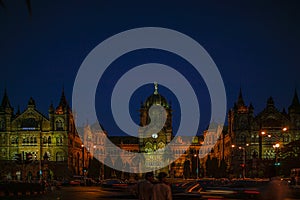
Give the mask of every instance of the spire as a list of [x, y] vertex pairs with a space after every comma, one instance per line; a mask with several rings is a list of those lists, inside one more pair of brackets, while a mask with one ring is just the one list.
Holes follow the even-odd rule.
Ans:
[[285, 109], [286, 108], [283, 108], [282, 113], [283, 115], [287, 115], [287, 113]]
[[154, 87], [155, 91], [154, 89], [154, 94], [157, 95], [158, 93], [158, 83], [156, 82], [154, 82]]
[[18, 109], [16, 115], [16, 116], [20, 115], [21, 111], [20, 113], [20, 106], [18, 104]]
[[48, 110], [50, 112], [48, 113], [53, 113], [54, 109], [54, 108], [52, 100]]
[[296, 89], [295, 90], [294, 95], [292, 103], [292, 105], [299, 106], [299, 104], [300, 106], [299, 101]]
[[62, 92], [59, 105], [60, 106], [64, 107], [67, 106], [67, 101], [64, 93], [64, 89], [63, 87]]
[[238, 107], [246, 105], [244, 103], [244, 102], [242, 94], [242, 90], [240, 87], [239, 95], [238, 99], [237, 104]]
[[2, 104], [1, 104], [3, 108], [12, 108], [8, 97], [6, 88], [5, 87], [4, 94], [2, 101]]
[[251, 102], [249, 106], [249, 111], [253, 113], [254, 109], [254, 108]]
[[269, 97], [267, 101], [267, 108], [273, 108], [274, 106], [274, 101], [272, 97]]
[[33, 108], [35, 108], [36, 105], [34, 100], [31, 96], [28, 102], [28, 107]]
[[292, 111], [296, 112], [300, 112], [300, 105], [298, 95], [296, 90], [295, 88], [294, 96], [292, 102], [292, 103], [289, 107], [289, 109], [288, 107], [289, 112], [294, 112]]

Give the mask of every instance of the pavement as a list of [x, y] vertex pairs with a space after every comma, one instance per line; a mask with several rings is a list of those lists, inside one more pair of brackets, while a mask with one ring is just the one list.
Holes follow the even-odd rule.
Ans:
[[[96, 200], [94, 199], [101, 200], [106, 200], [110, 199], [119, 200], [117, 199], [124, 200], [129, 200], [138, 199], [129, 193], [129, 192], [117, 190], [103, 189], [99, 186], [93, 186], [89, 187], [85, 186], [68, 186], [62, 187], [58, 190], [50, 191], [44, 194], [29, 195], [27, 194], [23, 196], [19, 196], [0, 197], [1, 200], [23, 199], [26, 200]], [[178, 196], [174, 195], [173, 200], [181, 199], [190, 200], [199, 200], [199, 195], [198, 197]], [[294, 200], [298, 199], [298, 195], [290, 198], [284, 198], [279, 200]], [[271, 199], [274, 200], [276, 199]]]

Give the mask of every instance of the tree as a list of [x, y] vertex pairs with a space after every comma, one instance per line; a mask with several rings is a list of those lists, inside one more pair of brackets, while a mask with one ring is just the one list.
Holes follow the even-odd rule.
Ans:
[[220, 169], [218, 164], [219, 162], [220, 161], [216, 158], [215, 157], [211, 159], [210, 156], [210, 155], [207, 156], [206, 165], [206, 176], [211, 177], [213, 177], [217, 178], [221, 176], [219, 171]]
[[219, 177], [227, 177], [227, 164], [223, 158], [220, 163], [220, 166], [218, 172], [219, 170]]
[[88, 176], [92, 178], [99, 178], [100, 175], [101, 165], [100, 161], [95, 158], [94, 158], [90, 160], [90, 162], [88, 170]]
[[183, 171], [184, 175], [184, 178], [187, 178], [185, 179], [190, 178], [190, 169], [191, 171], [190, 166], [190, 160], [185, 160], [184, 165], [184, 173]]

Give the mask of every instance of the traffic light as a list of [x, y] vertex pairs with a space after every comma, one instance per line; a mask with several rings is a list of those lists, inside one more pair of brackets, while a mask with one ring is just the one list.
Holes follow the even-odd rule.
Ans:
[[33, 157], [31, 153], [26, 153], [26, 163], [31, 163], [33, 161]]
[[85, 166], [83, 169], [84, 173], [88, 172], [87, 171], [87, 168]]
[[280, 166], [282, 164], [279, 162], [275, 162], [274, 166], [275, 165], [276, 166]]
[[20, 152], [19, 154], [15, 154], [14, 159], [17, 163], [17, 164], [21, 164], [22, 162], [22, 155]]

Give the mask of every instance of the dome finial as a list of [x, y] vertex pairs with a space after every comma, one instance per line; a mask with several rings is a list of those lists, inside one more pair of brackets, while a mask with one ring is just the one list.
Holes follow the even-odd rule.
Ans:
[[158, 83], [156, 82], [154, 82], [154, 87], [155, 89], [154, 94], [158, 94]]

